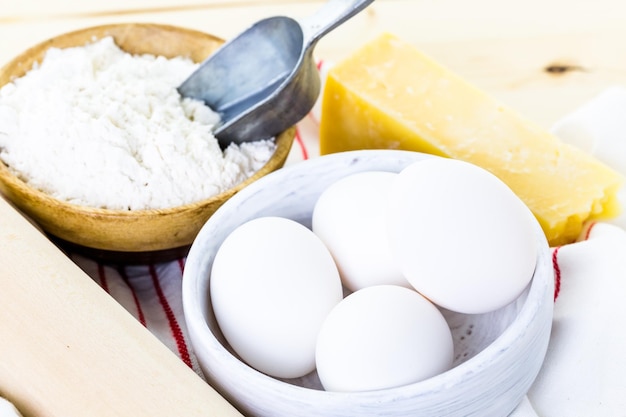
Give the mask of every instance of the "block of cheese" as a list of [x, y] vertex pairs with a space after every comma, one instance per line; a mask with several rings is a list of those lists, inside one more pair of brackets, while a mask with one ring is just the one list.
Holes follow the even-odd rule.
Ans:
[[620, 175], [590, 155], [561, 141], [549, 132], [535, 125], [401, 40], [390, 34], [382, 34], [330, 69], [324, 89], [320, 130], [320, 154], [359, 149], [384, 148], [413, 150], [467, 161], [491, 171], [508, 185], [529, 207], [540, 223], [550, 244], [554, 246], [571, 242], [577, 238], [585, 221], [592, 218], [613, 217], [619, 212], [617, 193], [623, 180]]

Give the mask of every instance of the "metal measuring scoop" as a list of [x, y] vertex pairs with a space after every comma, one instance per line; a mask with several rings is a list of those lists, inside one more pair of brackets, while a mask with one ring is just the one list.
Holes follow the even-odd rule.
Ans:
[[221, 115], [222, 123], [213, 131], [223, 149], [232, 142], [239, 143], [271, 138], [301, 120], [313, 107], [320, 92], [320, 78], [313, 56], [313, 50], [318, 40], [327, 33], [365, 8], [375, 0], [329, 0], [316, 14], [298, 21], [292, 18], [279, 16], [261, 20], [225, 44], [208, 58], [177, 88], [182, 96], [202, 100]]

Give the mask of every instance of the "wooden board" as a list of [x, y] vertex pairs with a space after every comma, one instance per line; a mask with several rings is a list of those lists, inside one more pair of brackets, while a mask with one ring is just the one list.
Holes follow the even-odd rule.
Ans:
[[[380, 31], [391, 31], [419, 47], [452, 69], [538, 123], [547, 126], [610, 85], [626, 82], [626, 43], [620, 41], [626, 37], [626, 4], [618, 0], [538, 0], [499, 2], [492, 0], [377, 0], [372, 6], [321, 40], [316, 50], [316, 57], [331, 61], [338, 59]], [[172, 0], [113, 0], [107, 2], [63, 0], [58, 3], [29, 0], [15, 2], [3, 1], [7, 4], [0, 8], [0, 63], [5, 62], [25, 48], [49, 37], [74, 29], [99, 24], [134, 21], [165, 23], [190, 27], [228, 39], [262, 17], [276, 15], [299, 17], [310, 15], [322, 6], [323, 0], [221, 0], [189, 0], [181, 6]], [[547, 72], [546, 68], [555, 68], [555, 72]]]
[[30, 223], [0, 197], [0, 395], [12, 401], [27, 416], [90, 416], [94, 417], [125, 416], [239, 416], [238, 412], [159, 341], [75, 265]]

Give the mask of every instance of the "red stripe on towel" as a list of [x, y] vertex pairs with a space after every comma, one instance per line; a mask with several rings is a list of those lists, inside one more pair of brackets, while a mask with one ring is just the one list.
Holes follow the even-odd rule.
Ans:
[[120, 267], [118, 271], [119, 274], [129, 289], [131, 293], [137, 312], [137, 318], [141, 324], [145, 327], [146, 325], [146, 321], [145, 316], [138, 297], [136, 292], [129, 279], [124, 267]]
[[307, 160], [308, 158], [308, 152], [305, 145], [299, 130], [297, 127], [296, 130], [295, 137], [296, 141], [300, 147], [303, 160]]
[[163, 292], [158, 278], [158, 274], [154, 266], [152, 263], [149, 267], [150, 274], [152, 278], [154, 287], [161, 305], [166, 316], [179, 353], [181, 358], [185, 364], [192, 368], [192, 364], [188, 349], [181, 329], [168, 301]]
[[588, 240], [590, 236], [590, 234], [592, 230], [597, 223], [596, 222], [592, 222], [588, 227], [586, 232], [585, 235], [584, 240]]
[[109, 293], [109, 291], [105, 270], [103, 264], [99, 263], [98, 263], [97, 267], [98, 271], [98, 278], [100, 282], [100, 286], [105, 290], [105, 292]]
[[558, 252], [561, 247], [557, 247], [553, 250], [552, 259], [554, 274], [555, 283], [554, 292], [554, 302], [557, 299], [560, 292], [561, 282], [561, 272], [560, 267], [558, 263]]

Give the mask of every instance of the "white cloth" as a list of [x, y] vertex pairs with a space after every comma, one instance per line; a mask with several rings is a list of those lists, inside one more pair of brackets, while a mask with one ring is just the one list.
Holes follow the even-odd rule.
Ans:
[[593, 225], [587, 239], [556, 249], [555, 264], [561, 277], [559, 294], [555, 304], [552, 332], [546, 359], [539, 375], [528, 394], [530, 400], [539, 417], [555, 417], [626, 416], [626, 379], [623, 374], [626, 369], [626, 333], [620, 327], [621, 318], [626, 318], [626, 231], [614, 225], [598, 223]]

